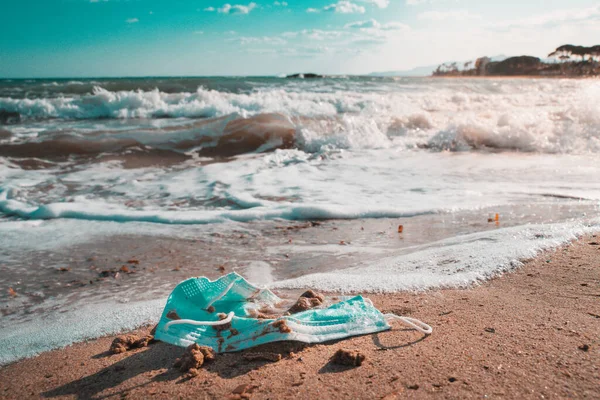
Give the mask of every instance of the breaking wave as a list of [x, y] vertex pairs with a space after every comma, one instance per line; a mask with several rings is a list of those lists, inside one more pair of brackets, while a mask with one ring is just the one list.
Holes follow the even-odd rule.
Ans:
[[[0, 110], [6, 113], [18, 113], [23, 122], [55, 120], [63, 122], [93, 120], [129, 121], [142, 119], [183, 121], [208, 121], [203, 127], [189, 126], [183, 128], [187, 150], [201, 145], [208, 156], [217, 147], [215, 154], [235, 155], [260, 149], [273, 138], [268, 132], [284, 129], [286, 134], [275, 133], [280, 143], [271, 143], [267, 148], [286, 148], [295, 146], [311, 153], [327, 148], [347, 148], [352, 149], [398, 147], [408, 149], [422, 148], [439, 151], [461, 151], [483, 149], [554, 153], [599, 152], [600, 145], [600, 82], [588, 80], [492, 80], [476, 84], [467, 80], [462, 83], [429, 80], [424, 84], [406, 84], [384, 81], [376, 86], [349, 82], [345, 88], [332, 84], [322, 87], [299, 84], [264, 87], [245, 92], [218, 91], [200, 87], [194, 92], [164, 92], [157, 89], [145, 90], [111, 91], [96, 85], [90, 93], [70, 97], [36, 98], [0, 97]], [[221, 122], [241, 127], [253, 125], [248, 145], [228, 152], [214, 143], [220, 136], [230, 146], [245, 142], [246, 128], [240, 128], [233, 141]], [[167, 133], [162, 144], [173, 144], [173, 136], [162, 127], [151, 134], [154, 140], [156, 131]], [[3, 132], [0, 143], [15, 144], [18, 140], [11, 139]], [[136, 143], [121, 145], [127, 147], [148, 144], [136, 134]], [[269, 118], [284, 121], [275, 129]], [[55, 140], [52, 134], [35, 141]], [[13, 150], [0, 149], [0, 154], [7, 155]], [[83, 147], [93, 149], [95, 145], [87, 144]]]
[[295, 128], [287, 118], [274, 114], [263, 114], [243, 119], [234, 114], [226, 117], [200, 121], [173, 127], [117, 130], [99, 130], [82, 135], [75, 131], [67, 132], [60, 130], [45, 133], [43, 137], [34, 139], [2, 141], [0, 135], [0, 156], [15, 158], [37, 158], [56, 161], [72, 159], [91, 159], [103, 156], [96, 161], [105, 161], [112, 156], [131, 157], [146, 157], [154, 155], [157, 161], [182, 160], [195, 156], [210, 157], [229, 157], [245, 153], [270, 151], [279, 148], [291, 148], [294, 144]]

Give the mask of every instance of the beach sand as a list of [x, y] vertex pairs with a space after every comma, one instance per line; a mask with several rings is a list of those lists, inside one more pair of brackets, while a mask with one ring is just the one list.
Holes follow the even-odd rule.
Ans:
[[[246, 361], [242, 355], [259, 349], [220, 355], [201, 369], [198, 376], [189, 378], [170, 366], [183, 353], [183, 349], [158, 342], [146, 348], [117, 355], [107, 353], [114, 337], [106, 337], [47, 353], [6, 366], [0, 370], [0, 398], [11, 399], [38, 398], [241, 398], [233, 392], [241, 385], [248, 385], [244, 392], [252, 399], [316, 399], [473, 398], [600, 398], [600, 252], [600, 236], [589, 236], [529, 261], [522, 268], [472, 288], [369, 296], [380, 310], [415, 317], [431, 325], [435, 331], [428, 338], [395, 322], [391, 331], [319, 345], [292, 343], [271, 344], [259, 350], [282, 353], [283, 359], [277, 362]], [[328, 360], [340, 348], [357, 349], [367, 357], [362, 366], [352, 368], [334, 365]]]

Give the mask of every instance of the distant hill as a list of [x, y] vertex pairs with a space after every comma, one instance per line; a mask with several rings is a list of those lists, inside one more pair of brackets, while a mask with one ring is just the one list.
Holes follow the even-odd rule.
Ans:
[[[412, 69], [406, 70], [393, 71], [375, 72], [369, 74], [368, 76], [385, 77], [397, 76], [412, 77], [423, 77], [432, 76], [433, 72], [438, 68], [438, 65], [431, 65], [427, 66], [419, 66]], [[504, 55], [498, 55], [490, 58], [496, 62], [502, 61], [508, 57]], [[464, 65], [470, 62], [474, 64], [475, 60], [469, 60], [471, 61], [455, 62], [459, 65]], [[450, 63], [444, 63], [447, 64], [452, 64]]]
[[369, 74], [368, 76], [382, 77], [399, 76], [412, 77], [427, 76], [431, 76], [433, 72], [437, 67], [437, 65], [432, 65], [428, 66], [424, 66], [416, 67], [410, 70], [394, 71], [374, 72]]
[[474, 61], [463, 64], [454, 62], [441, 64], [433, 71], [432, 76], [564, 76], [569, 77], [600, 76], [600, 45], [588, 47], [584, 46], [564, 45], [559, 47], [548, 55], [548, 58], [542, 59], [532, 56], [525, 55], [507, 58], [500, 61], [489, 57], [481, 57]]

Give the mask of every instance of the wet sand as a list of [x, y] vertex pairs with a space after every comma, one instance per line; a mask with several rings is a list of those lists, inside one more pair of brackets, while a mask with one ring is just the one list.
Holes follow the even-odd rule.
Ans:
[[[183, 349], [161, 343], [117, 355], [108, 355], [113, 336], [78, 344], [6, 366], [0, 370], [0, 397], [8, 399], [40, 398], [241, 398], [233, 392], [241, 385], [247, 385], [246, 392], [251, 399], [281, 398], [312, 399], [366, 398], [600, 398], [600, 244], [600, 235], [585, 237], [572, 244], [541, 255], [518, 270], [471, 289], [451, 289], [414, 293], [369, 296], [380, 310], [419, 318], [433, 326], [434, 332], [429, 338], [395, 323], [392, 330], [331, 343], [310, 346], [297, 343], [281, 343], [237, 353], [220, 355], [201, 369], [198, 376], [189, 378], [170, 366], [182, 355]], [[328, 360], [340, 348], [357, 349], [367, 357], [362, 366], [352, 368], [334, 365]], [[243, 355], [257, 350], [281, 353], [284, 358], [279, 362], [247, 361]]]

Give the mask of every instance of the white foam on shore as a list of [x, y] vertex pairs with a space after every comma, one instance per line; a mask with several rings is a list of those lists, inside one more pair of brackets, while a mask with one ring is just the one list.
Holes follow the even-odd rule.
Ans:
[[520, 226], [470, 234], [455, 237], [429, 244], [410, 254], [385, 258], [368, 265], [360, 265], [327, 273], [316, 273], [274, 283], [271, 288], [311, 288], [324, 291], [345, 293], [360, 292], [390, 293], [409, 290], [421, 290], [448, 287], [464, 287], [486, 280], [522, 265], [521, 260], [535, 257], [542, 251], [554, 248], [575, 239], [583, 234], [600, 231], [600, 219], [588, 224], [576, 223], [542, 224]]
[[184, 229], [178, 226], [140, 222], [133, 222], [125, 224], [112, 221], [96, 221], [72, 219], [53, 219], [49, 220], [17, 220], [0, 222], [0, 236], [2, 240], [0, 248], [0, 256], [7, 254], [15, 258], [22, 257], [22, 252], [41, 251], [50, 251], [87, 243], [93, 243], [94, 241], [121, 235], [174, 238], [184, 240], [194, 239], [200, 236], [209, 235], [216, 232], [223, 234], [235, 230], [249, 230], [249, 227], [233, 223], [226, 223], [218, 225], [201, 225], [189, 226]]
[[144, 324], [157, 322], [167, 299], [163, 299], [129, 304], [124, 304], [112, 301], [100, 304], [86, 305], [81, 305], [74, 309], [61, 312], [52, 312], [39, 317], [35, 323], [28, 322], [21, 324], [3, 324], [0, 328], [0, 366], [25, 358], [34, 356], [42, 352], [64, 347], [70, 344], [134, 329]]
[[257, 157], [241, 157], [229, 162], [173, 170], [157, 168], [123, 169], [111, 163], [94, 165], [72, 171], [24, 170], [0, 165], [0, 214], [35, 220], [64, 218], [102, 221], [174, 224], [206, 224], [280, 219], [295, 220], [320, 219], [395, 218], [457, 210], [473, 210], [497, 205], [538, 203], [550, 200], [552, 196], [575, 199], [600, 200], [600, 187], [596, 178], [600, 172], [596, 157], [590, 155], [502, 154], [403, 152], [391, 149], [355, 152], [343, 152], [327, 158], [306, 158], [306, 154], [297, 150], [282, 150]]
[[436, 211], [429, 210], [406, 212], [390, 207], [363, 207], [324, 205], [287, 205], [268, 207], [256, 207], [244, 210], [167, 211], [159, 210], [146, 211], [136, 210], [131, 210], [121, 207], [89, 202], [83, 203], [58, 203], [36, 206], [32, 206], [25, 203], [9, 199], [0, 200], [0, 212], [9, 215], [15, 215], [21, 218], [39, 220], [66, 218], [86, 220], [122, 222], [143, 222], [167, 224], [182, 224], [187, 225], [220, 223], [229, 221], [242, 222], [247, 222], [255, 220], [272, 220], [277, 219], [300, 220], [329, 219], [346, 219], [400, 217], [408, 217]]

